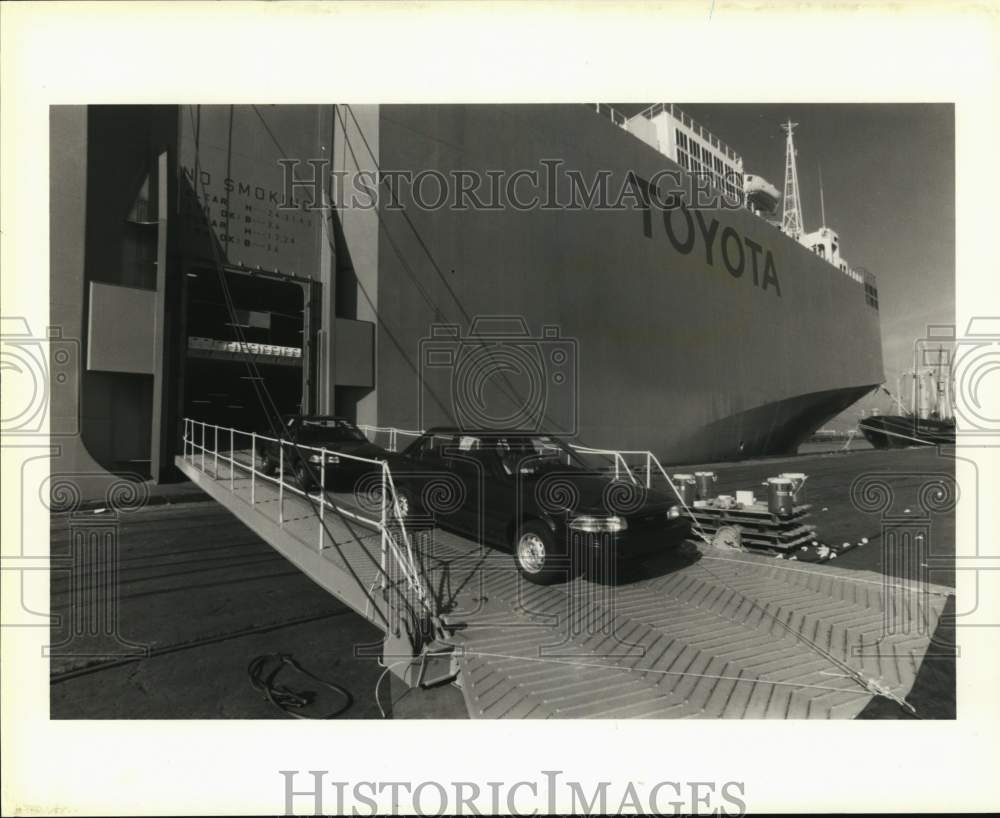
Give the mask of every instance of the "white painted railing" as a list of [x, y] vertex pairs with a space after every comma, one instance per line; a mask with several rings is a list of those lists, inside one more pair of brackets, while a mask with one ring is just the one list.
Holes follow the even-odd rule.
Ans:
[[[639, 470], [644, 479], [643, 483], [646, 489], [652, 488], [653, 477], [657, 471], [665, 480], [690, 519], [696, 533], [705, 541], [709, 539], [695, 518], [692, 511], [670, 476], [660, 461], [650, 450], [622, 450], [600, 449], [569, 444], [574, 450], [592, 454], [604, 455], [613, 458], [615, 465], [615, 479], [620, 479], [623, 472], [627, 475], [631, 482], [638, 484], [634, 471]], [[642, 464], [639, 468], [629, 467], [625, 457], [636, 458], [641, 458]]]
[[[652, 488], [653, 477], [658, 472], [667, 482], [679, 502], [691, 517], [691, 511], [665, 468], [654, 454], [647, 450], [617, 450], [589, 447], [576, 444], [569, 444], [570, 448], [583, 453], [607, 456], [612, 460], [615, 479], [626, 477], [631, 482], [638, 485], [640, 481], [636, 476], [637, 470], [643, 478], [642, 482], [646, 489]], [[383, 427], [365, 425], [358, 427], [371, 439], [371, 432], [390, 434], [391, 451], [396, 451], [395, 446], [400, 436], [418, 437], [424, 432], [400, 429], [393, 427]], [[630, 467], [626, 458], [637, 458], [641, 460], [641, 467]]]
[[[709, 539], [694, 517], [692, 511], [661, 462], [650, 450], [617, 450], [589, 447], [576, 444], [569, 444], [570, 448], [581, 453], [601, 455], [611, 458], [615, 479], [622, 479], [623, 475], [634, 484], [639, 485], [635, 472], [639, 471], [646, 489], [651, 489], [654, 476], [657, 472], [667, 483], [690, 519], [697, 534], [705, 541]], [[366, 425], [358, 427], [371, 439], [370, 432], [390, 433], [390, 440], [394, 446], [400, 435], [417, 437], [424, 433], [419, 431], [398, 429], [394, 427], [381, 427]], [[626, 458], [638, 458], [642, 462], [640, 467], [630, 467]]]
[[[285, 493], [290, 492], [318, 506], [317, 514], [318, 526], [317, 549], [321, 551], [328, 547], [329, 534], [326, 524], [326, 515], [328, 511], [379, 531], [381, 536], [379, 573], [383, 590], [387, 587], [393, 566], [389, 564], [390, 555], [401, 572], [408, 586], [431, 614], [432, 601], [414, 557], [412, 545], [399, 504], [395, 483], [386, 461], [352, 455], [336, 450], [299, 444], [286, 440], [195, 420], [184, 417], [183, 458], [220, 482], [219, 460], [228, 465], [228, 486], [231, 493], [236, 494], [235, 476], [237, 469], [250, 475], [250, 506], [257, 505], [257, 488], [260, 480], [278, 487], [278, 525], [285, 526]], [[327, 491], [326, 476], [328, 458], [370, 464], [379, 474], [379, 514], [377, 518], [337, 502]], [[304, 487], [287, 481], [285, 471], [285, 447], [294, 447], [300, 462], [308, 462], [309, 453], [318, 455], [318, 493], [311, 493]], [[279, 461], [277, 475], [270, 475], [259, 469], [260, 447], [264, 443], [277, 444]], [[237, 451], [248, 454], [248, 463], [237, 457]], [[228, 441], [228, 452], [220, 447], [220, 439], [224, 445]], [[209, 456], [212, 461], [212, 472], [207, 469]]]
[[400, 438], [410, 438], [410, 442], [424, 433], [420, 431], [400, 429], [395, 427], [382, 427], [373, 425], [363, 424], [358, 427], [371, 442], [377, 443], [376, 435], [380, 434], [384, 434], [388, 435], [388, 445], [384, 446], [387, 451], [394, 452], [398, 452], [399, 448]]

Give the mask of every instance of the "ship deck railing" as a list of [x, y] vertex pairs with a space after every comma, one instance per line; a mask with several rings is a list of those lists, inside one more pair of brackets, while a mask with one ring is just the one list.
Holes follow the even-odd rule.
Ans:
[[[673, 103], [660, 102], [650, 106], [636, 114], [650, 119], [662, 112], [666, 112], [679, 121], [694, 133], [725, 154], [729, 159], [736, 161], [740, 159], [740, 155], [723, 141], [695, 121]], [[588, 103], [588, 107], [593, 106], [595, 111], [628, 132], [628, 122], [630, 118], [612, 106], [605, 103]]]

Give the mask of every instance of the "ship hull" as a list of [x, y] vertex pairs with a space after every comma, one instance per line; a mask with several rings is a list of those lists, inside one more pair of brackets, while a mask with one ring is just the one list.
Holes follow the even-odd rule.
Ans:
[[[550, 430], [575, 432], [588, 446], [651, 450], [667, 462], [703, 462], [789, 453], [818, 428], [884, 380], [878, 310], [866, 302], [864, 287], [745, 209], [704, 208], [696, 212], [667, 211], [642, 206], [611, 210], [590, 207], [491, 211], [424, 210], [404, 200], [402, 211], [382, 209], [379, 247], [379, 314], [384, 340], [378, 348], [378, 372], [395, 388], [378, 396], [380, 422], [410, 428], [462, 421], [448, 405], [449, 384], [439, 384], [445, 400], [428, 402], [421, 393], [423, 361], [414, 355], [435, 324], [452, 323], [467, 338], [477, 315], [519, 315], [536, 338], [547, 325], [575, 343], [579, 365], [573, 407], [556, 406]], [[587, 180], [608, 171], [612, 191], [631, 175], [643, 182], [663, 171], [683, 173], [669, 158], [582, 106], [382, 106], [378, 120], [381, 167], [432, 170], [447, 175], [463, 169], [512, 172], [539, 167], [540, 159], [558, 160]], [[452, 381], [450, 398], [461, 388]]]
[[[719, 461], [793, 452], [802, 440], [883, 380], [877, 305], [861, 285], [746, 210], [714, 204], [664, 209], [649, 201], [647, 186], [663, 172], [687, 179], [680, 167], [636, 137], [582, 105], [196, 106], [112, 106], [58, 111], [53, 121], [53, 283], [52, 318], [68, 338], [87, 338], [87, 365], [53, 392], [53, 413], [69, 443], [58, 464], [60, 471], [87, 473], [145, 462], [156, 479], [170, 479], [183, 416], [244, 428], [273, 429], [256, 383], [262, 380], [275, 410], [341, 414], [362, 423], [413, 430], [442, 424], [489, 427], [497, 419], [577, 438], [594, 448], [650, 450], [667, 463]], [[318, 207], [333, 172], [376, 174], [402, 173], [424, 181], [424, 203], [416, 201], [412, 186], [379, 184], [376, 203], [341, 201]], [[204, 349], [235, 341], [235, 326], [259, 347], [260, 375], [250, 376], [241, 357]], [[603, 176], [607, 193], [597, 205], [572, 198], [574, 178], [589, 191]], [[477, 330], [496, 315], [522, 330], [516, 337]], [[516, 364], [493, 378], [477, 356], [484, 351]], [[484, 206], [454, 199], [470, 177]], [[438, 206], [426, 206], [444, 178], [447, 196]], [[505, 193], [498, 208], [488, 187], [495, 177]], [[519, 400], [530, 404], [528, 423], [515, 411]], [[299, 355], [280, 358], [266, 350], [294, 348]], [[225, 281], [233, 302], [214, 291]]]
[[859, 429], [871, 445], [878, 449], [889, 449], [906, 448], [914, 446], [955, 445], [955, 427], [953, 422], [933, 419], [922, 419], [909, 416], [876, 416], [859, 422]]

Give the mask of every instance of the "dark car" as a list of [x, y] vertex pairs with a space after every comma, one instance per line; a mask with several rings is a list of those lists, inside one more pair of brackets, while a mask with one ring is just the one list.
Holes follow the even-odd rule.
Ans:
[[[277, 442], [267, 441], [261, 444], [262, 469], [267, 475], [276, 476], [281, 466], [286, 476], [292, 475], [303, 490], [310, 490], [324, 481], [321, 471], [325, 469], [325, 485], [329, 488], [348, 488], [365, 475], [379, 471], [381, 467], [374, 463], [353, 459], [344, 455], [381, 461], [392, 456], [383, 448], [369, 441], [355, 424], [342, 417], [321, 415], [296, 415], [285, 418], [287, 431], [282, 437], [283, 459]], [[318, 450], [326, 449], [325, 463], [323, 463], [323, 452]]]
[[530, 581], [541, 584], [556, 582], [584, 560], [589, 565], [608, 565], [617, 560], [638, 557], [676, 546], [690, 534], [690, 524], [681, 514], [674, 495], [613, 478], [601, 465], [554, 436], [525, 433], [480, 433], [441, 428], [426, 432], [402, 452], [403, 460], [392, 468], [404, 512], [432, 514], [436, 523], [513, 552], [518, 569]]

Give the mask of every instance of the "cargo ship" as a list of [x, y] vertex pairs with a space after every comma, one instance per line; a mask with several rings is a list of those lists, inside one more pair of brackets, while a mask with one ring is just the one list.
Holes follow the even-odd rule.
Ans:
[[[672, 104], [657, 104], [629, 117], [604, 104], [574, 105], [418, 105], [54, 106], [51, 116], [52, 220], [52, 317], [68, 338], [80, 339], [80, 363], [53, 387], [53, 427], [80, 431], [59, 455], [79, 471], [128, 469], [169, 480], [183, 416], [244, 428], [264, 427], [274, 411], [338, 413], [363, 424], [418, 429], [443, 424], [537, 426], [599, 448], [650, 450], [666, 463], [704, 462], [793, 453], [801, 442], [884, 380], [875, 276], [844, 261], [833, 229], [806, 232], [786, 197], [779, 221], [777, 187], [745, 171], [740, 154]], [[659, 206], [661, 180], [686, 183], [707, 177], [709, 200]], [[336, 185], [347, 177], [362, 180], [347, 198]], [[479, 201], [457, 200], [473, 186]]]
[[[951, 354], [946, 350], [938, 348], [935, 366], [917, 367], [900, 375], [896, 396], [882, 388], [897, 403], [899, 414], [874, 414], [859, 421], [858, 428], [871, 445], [878, 449], [891, 449], [918, 446], [953, 446], [955, 442], [956, 426], [953, 410], [953, 382], [949, 359]], [[908, 377], [911, 381], [912, 404], [908, 411], [901, 401], [902, 383]], [[925, 361], [931, 357], [924, 353]]]

